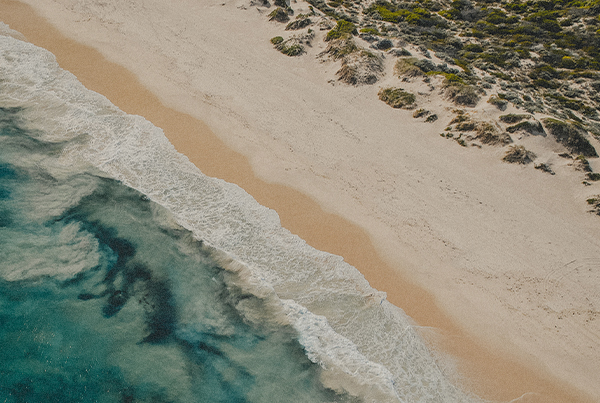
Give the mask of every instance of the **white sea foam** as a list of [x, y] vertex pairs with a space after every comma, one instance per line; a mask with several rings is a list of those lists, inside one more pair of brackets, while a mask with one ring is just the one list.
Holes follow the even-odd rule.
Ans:
[[[299, 332], [300, 339], [310, 359], [325, 368], [324, 383], [370, 401], [451, 402], [472, 400], [448, 382], [401, 310], [387, 302], [385, 294], [372, 289], [360, 273], [337, 256], [315, 250], [283, 228], [276, 213], [260, 205], [238, 186], [205, 176], [184, 156], [176, 152], [160, 130], [141, 117], [125, 114], [100, 95], [84, 88], [73, 75], [60, 69], [51, 54], [30, 44], [5, 36], [0, 36], [0, 101], [26, 107], [26, 111], [47, 135], [49, 140], [66, 140], [85, 135], [85, 141], [73, 142], [60, 159], [65, 164], [80, 164], [87, 161], [113, 177], [140, 191], [172, 212], [178, 223], [225, 256], [233, 258], [224, 267], [237, 273], [255, 295], [271, 299], [275, 322], [279, 314]], [[254, 314], [251, 307], [239, 306], [240, 310], [251, 319]]]

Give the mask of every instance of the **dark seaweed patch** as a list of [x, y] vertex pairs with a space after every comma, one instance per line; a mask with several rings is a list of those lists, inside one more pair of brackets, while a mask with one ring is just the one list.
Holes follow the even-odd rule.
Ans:
[[146, 323], [150, 334], [144, 338], [143, 342], [152, 343], [160, 343], [166, 341], [173, 333], [176, 326], [177, 312], [171, 291], [167, 283], [159, 281], [155, 281], [147, 283], [147, 296], [146, 303], [148, 307]]

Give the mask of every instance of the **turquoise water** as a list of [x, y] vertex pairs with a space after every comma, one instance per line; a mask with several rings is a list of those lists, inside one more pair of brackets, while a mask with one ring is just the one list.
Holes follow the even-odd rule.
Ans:
[[166, 211], [138, 192], [112, 179], [99, 176], [95, 170], [69, 170], [57, 166], [54, 160], [65, 144], [45, 142], [18, 125], [19, 109], [0, 109], [0, 243], [2, 247], [0, 281], [0, 363], [0, 401], [17, 402], [117, 402], [150, 401], [154, 402], [347, 401], [343, 397], [323, 387], [319, 381], [320, 367], [307, 358], [291, 326], [258, 326], [245, 319], [235, 307], [248, 298], [260, 310], [261, 300], [240, 290], [227, 279], [231, 275], [210, 258], [210, 252], [185, 229], [172, 225]]
[[387, 301], [385, 294], [371, 288], [362, 275], [341, 258], [316, 250], [280, 226], [278, 214], [262, 206], [236, 185], [205, 176], [169, 143], [161, 130], [141, 117], [123, 113], [102, 96], [84, 88], [74, 76], [59, 67], [51, 53], [14, 38], [5, 24], [0, 24], [0, 402], [444, 402], [477, 402], [449, 381], [447, 373], [416, 332], [408, 316]]

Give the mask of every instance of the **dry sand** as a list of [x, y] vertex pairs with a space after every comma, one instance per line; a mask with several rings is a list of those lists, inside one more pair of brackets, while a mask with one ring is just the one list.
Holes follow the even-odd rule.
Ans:
[[[501, 163], [502, 150], [493, 147], [465, 148], [439, 136], [452, 114], [437, 92], [421, 85], [419, 101], [441, 117], [434, 125], [411, 118], [411, 112], [394, 110], [376, 99], [379, 87], [400, 81], [389, 73], [377, 86], [351, 87], [331, 81], [340, 65], [315, 59], [324, 48], [321, 31], [304, 57], [289, 58], [272, 49], [269, 39], [282, 33], [281, 25], [267, 21], [265, 9], [254, 7], [246, 0], [211, 3], [183, 0], [175, 4], [157, 0], [141, 2], [56, 0], [0, 0], [0, 19], [38, 45], [53, 51], [62, 67], [74, 73], [87, 87], [103, 94], [124, 111], [141, 115], [163, 129], [174, 146], [207, 174], [239, 184], [263, 204], [278, 211], [283, 225], [315, 247], [340, 255], [360, 270], [375, 288], [388, 292], [388, 299], [405, 310], [421, 327], [434, 348], [455, 357], [464, 386], [488, 399], [543, 402], [600, 401], [600, 218], [586, 212], [585, 198], [600, 193], [600, 185], [581, 186], [581, 174], [556, 157], [554, 151], [536, 139], [522, 138], [543, 160], [552, 163], [557, 175], [551, 176], [530, 168]], [[473, 115], [492, 118], [500, 113], [483, 101]], [[306, 3], [291, 3], [296, 10], [306, 8]]]

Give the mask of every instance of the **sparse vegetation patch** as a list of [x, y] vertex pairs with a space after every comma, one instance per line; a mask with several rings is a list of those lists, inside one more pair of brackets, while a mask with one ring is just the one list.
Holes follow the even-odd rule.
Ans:
[[304, 46], [302, 46], [297, 38], [291, 38], [287, 40], [284, 40], [283, 37], [278, 36], [271, 39], [271, 42], [277, 50], [284, 54], [288, 56], [298, 56], [305, 52]]
[[600, 173], [598, 173], [590, 172], [589, 174], [588, 172], [586, 176], [588, 180], [595, 181], [600, 181]]
[[487, 102], [495, 106], [500, 110], [505, 110], [507, 106], [508, 102], [497, 95], [491, 95]]
[[420, 108], [421, 109], [417, 109], [413, 114], [413, 118], [419, 118], [430, 115], [430, 111]]
[[443, 86], [445, 94], [451, 101], [457, 105], [473, 107], [476, 106], [480, 98], [476, 91], [472, 86], [458, 82], [453, 82], [447, 79], [444, 82]]
[[381, 57], [365, 50], [362, 50], [351, 53], [342, 59], [342, 64], [341, 69], [336, 72], [340, 81], [351, 85], [374, 84], [383, 73], [384, 68]]
[[425, 120], [425, 122], [430, 123], [431, 123], [435, 122], [438, 118], [439, 117], [435, 114], [430, 114]]
[[589, 211], [595, 214], [600, 215], [600, 195], [598, 195], [587, 199], [588, 206], [589, 205], [593, 208]]
[[512, 114], [503, 115], [499, 116], [499, 120], [504, 123], [511, 124], [518, 123], [525, 119], [527, 119], [531, 117], [531, 115], [527, 114], [514, 114], [510, 113]]
[[380, 99], [381, 100], [394, 108], [398, 108], [411, 109], [415, 107], [416, 98], [414, 94], [407, 92], [400, 88], [386, 88], [380, 90], [378, 94]]
[[[499, 110], [506, 110], [510, 105], [524, 112], [503, 114], [496, 122], [474, 120], [467, 113], [459, 112], [441, 135], [464, 146], [507, 145], [512, 142], [511, 133], [520, 137], [526, 134], [545, 136], [547, 132], [566, 148], [573, 167], [585, 171], [588, 185], [596, 178], [586, 159], [598, 155], [588, 136], [600, 136], [600, 0], [583, 1], [451, 0], [445, 2], [425, 0], [408, 1], [366, 0], [308, 0], [310, 11], [284, 26], [286, 30], [302, 30], [316, 26], [317, 35], [327, 42], [327, 49], [318, 55], [341, 64], [336, 74], [341, 82], [351, 85], [373, 84], [386, 74], [384, 58], [392, 61], [394, 77], [389, 77], [389, 87], [379, 91], [379, 98], [397, 108], [416, 108], [416, 93], [427, 98], [437, 87], [449, 102], [460, 107], [476, 107], [482, 96]], [[286, 55], [301, 56], [310, 42], [301, 40], [300, 35], [295, 38], [274, 37], [273, 46]], [[269, 13], [269, 19], [286, 23], [298, 3], [277, 0], [273, 3], [277, 8]], [[506, 162], [529, 163], [534, 159], [533, 153], [520, 146], [511, 146], [504, 158]], [[428, 122], [435, 122], [438, 115], [421, 108], [412, 115]], [[423, 85], [413, 94], [400, 88], [400, 82], [412, 82], [410, 86]], [[549, 165], [535, 164], [536, 169], [553, 174]], [[540, 122], [533, 117], [538, 113], [548, 116]], [[270, 7], [269, 3], [263, 0], [262, 7]], [[472, 116], [481, 116], [478, 111], [473, 111]], [[536, 144], [547, 141], [539, 138]], [[581, 155], [574, 160], [571, 155]]]
[[512, 141], [511, 137], [506, 133], [502, 133], [497, 130], [495, 126], [487, 122], [482, 122], [477, 126], [476, 137], [474, 137], [484, 144], [491, 145], [503, 145], [510, 144]]
[[506, 153], [504, 157], [503, 156], [503, 161], [510, 163], [523, 164], [528, 164], [532, 162], [536, 157], [534, 153], [525, 149], [525, 147], [521, 145], [512, 145]]
[[540, 122], [534, 121], [536, 122], [528, 121], [523, 121], [514, 125], [506, 127], [506, 131], [510, 133], [514, 133], [520, 131], [526, 132], [530, 134], [536, 135], [540, 135], [545, 134], [543, 127]]
[[358, 34], [355, 24], [351, 22], [344, 20], [340, 20], [334, 28], [328, 32], [325, 38], [325, 41], [328, 41], [336, 39], [345, 38], [349, 38], [353, 35]]
[[280, 7], [279, 7], [274, 10], [268, 15], [270, 21], [275, 21], [283, 23], [289, 21], [289, 17], [288, 12], [284, 9]]
[[542, 164], [535, 164], [534, 168], [550, 174], [553, 175], [555, 175], [555, 173], [548, 164], [544, 163], [540, 163]]
[[577, 126], [576, 125], [551, 118], [545, 118], [542, 121], [550, 133], [555, 137], [558, 142], [562, 144], [570, 151], [577, 154], [580, 154], [586, 157], [597, 157], [598, 155], [595, 149], [585, 137], [584, 130]]
[[310, 18], [300, 18], [293, 21], [288, 24], [285, 29], [288, 30], [297, 30], [302, 29], [312, 24], [312, 22]]
[[359, 51], [360, 49], [354, 42], [351, 38], [346, 38], [344, 39], [332, 40], [328, 45], [325, 51], [321, 55], [328, 54], [334, 61], [345, 57], [349, 55]]
[[407, 58], [401, 58], [396, 62], [395, 67], [395, 71], [398, 76], [403, 77], [401, 76], [412, 77], [419, 77], [425, 75], [421, 69], [415, 65], [418, 59], [413, 57]]

